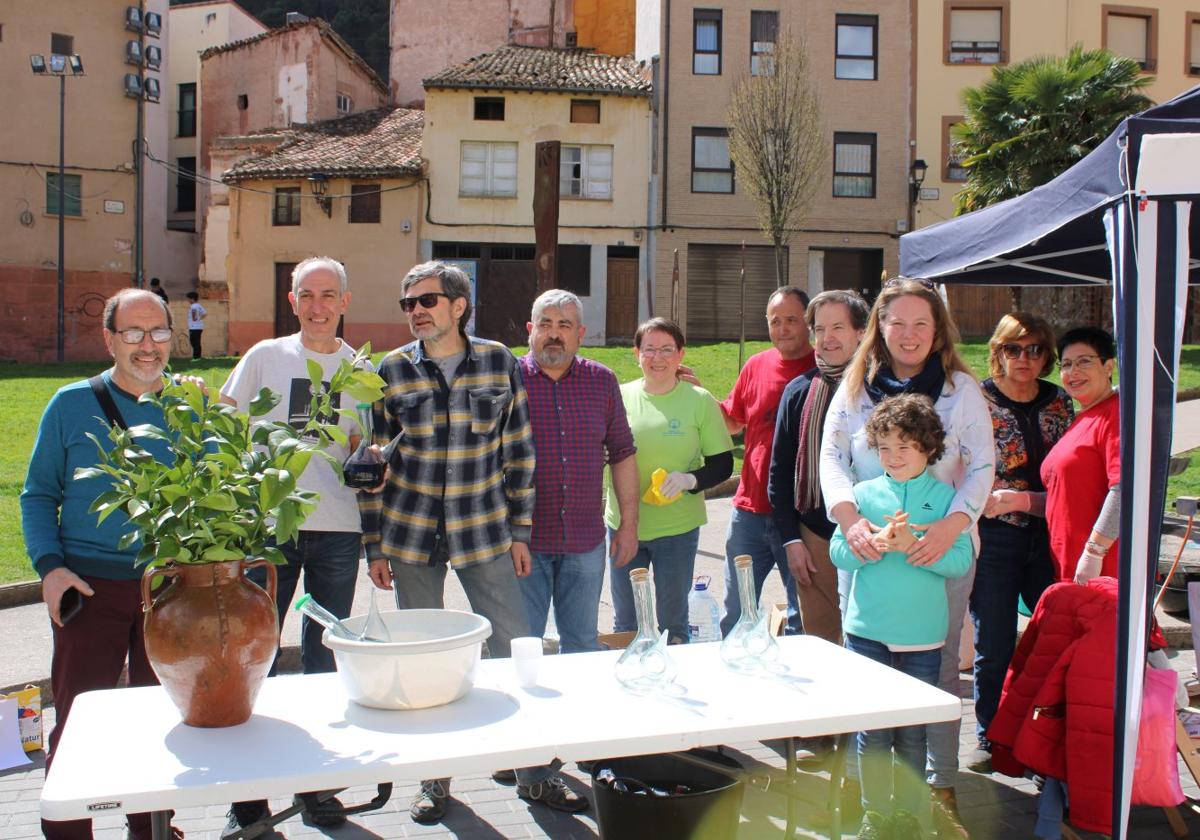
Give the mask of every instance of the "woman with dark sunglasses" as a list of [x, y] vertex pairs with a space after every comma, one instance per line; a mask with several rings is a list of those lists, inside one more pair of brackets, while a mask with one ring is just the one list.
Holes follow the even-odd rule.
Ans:
[[991, 772], [991, 746], [985, 735], [997, 708], [1007, 668], [1016, 647], [1018, 597], [1032, 610], [1043, 592], [1055, 580], [1045, 517], [1045, 489], [1040, 478], [1041, 463], [1052, 446], [1063, 436], [1073, 417], [1072, 400], [1062, 388], [1042, 378], [1053, 370], [1056, 358], [1053, 330], [1045, 320], [1027, 312], [1015, 312], [1002, 316], [989, 343], [990, 378], [981, 383], [992, 419], [996, 454], [993, 487], [979, 523], [980, 551], [970, 607], [975, 630], [974, 691], [978, 745], [965, 764], [974, 772]]

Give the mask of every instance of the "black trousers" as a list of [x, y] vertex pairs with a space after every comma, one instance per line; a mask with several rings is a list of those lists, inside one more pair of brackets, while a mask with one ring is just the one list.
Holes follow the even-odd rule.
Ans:
[[193, 353], [192, 359], [201, 359], [201, 342], [203, 329], [190, 329], [189, 332], [190, 341]]

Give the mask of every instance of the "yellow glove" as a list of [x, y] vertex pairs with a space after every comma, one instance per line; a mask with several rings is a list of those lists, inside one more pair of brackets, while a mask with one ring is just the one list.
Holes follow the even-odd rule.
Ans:
[[677, 500], [678, 496], [674, 498], [669, 498], [661, 493], [661, 488], [663, 483], [667, 476], [667, 472], [663, 468], [658, 468], [652, 473], [650, 486], [644, 494], [642, 500], [644, 503], [656, 506], [665, 506]]

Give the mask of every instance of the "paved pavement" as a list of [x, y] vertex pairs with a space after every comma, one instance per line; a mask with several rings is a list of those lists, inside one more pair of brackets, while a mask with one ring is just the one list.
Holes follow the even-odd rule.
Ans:
[[[525, 804], [510, 787], [494, 783], [488, 776], [456, 778], [452, 792], [456, 801], [443, 825], [426, 827], [413, 824], [407, 814], [407, 804], [416, 790], [417, 780], [398, 780], [392, 799], [382, 810], [357, 817], [345, 827], [323, 832], [305, 827], [297, 818], [284, 823], [281, 829], [291, 837], [329, 836], [338, 840], [366, 840], [370, 838], [437, 837], [464, 840], [498, 840], [502, 838], [595, 838], [599, 831], [593, 814], [567, 816]], [[964, 818], [976, 840], [1031, 836], [1037, 807], [1034, 787], [1030, 781], [962, 772], [956, 782]], [[0, 665], [0, 687], [48, 681], [51, 646], [49, 623], [41, 603], [0, 609], [0, 638], [7, 639]], [[34, 753], [35, 764], [0, 773], [0, 838], [38, 838], [38, 800], [44, 776], [44, 754]], [[709, 524], [702, 529], [695, 573], [711, 575], [716, 597], [722, 597], [723, 535], [731, 509], [729, 499], [708, 501]], [[781, 835], [785, 808], [779, 796], [750, 789], [746, 792], [738, 838], [744, 840]], [[174, 821], [189, 837], [216, 840], [225, 819], [225, 806], [181, 810]], [[1199, 400], [1177, 405], [1172, 453], [1200, 448], [1200, 404]], [[1173, 837], [1162, 813], [1154, 808], [1136, 808], [1130, 836], [1138, 840]], [[750, 743], [731, 746], [744, 763], [782, 767], [782, 761], [772, 745]], [[959, 687], [965, 701], [961, 743], [965, 754], [975, 741], [970, 675], [964, 674]], [[95, 836], [101, 840], [122, 840], [124, 833], [120, 816], [97, 820]], [[284, 628], [285, 664], [294, 668], [299, 622], [290, 616]], [[801, 837], [819, 837], [815, 805], [801, 807]], [[1194, 680], [1195, 660], [1191, 650], [1182, 651], [1171, 661], [1184, 679]], [[446, 606], [467, 609], [465, 596], [453, 575], [448, 577]], [[802, 785], [815, 803], [825, 795], [822, 776], [810, 776]], [[600, 609], [601, 630], [611, 628], [612, 600], [606, 583]], [[772, 604], [784, 600], [777, 575], [768, 579], [763, 600]], [[585, 791], [589, 780], [571, 764], [563, 770], [570, 786]], [[355, 614], [365, 611], [371, 589], [363, 576], [355, 596]], [[1200, 799], [1200, 789], [1181, 763], [1181, 779], [1189, 799]], [[363, 788], [349, 790], [343, 798], [351, 802], [367, 801], [375, 791]], [[1184, 816], [1193, 833], [1200, 828], [1200, 817], [1185, 809]], [[53, 708], [46, 713], [46, 732], [53, 723]], [[291, 803], [272, 802], [277, 810]]]

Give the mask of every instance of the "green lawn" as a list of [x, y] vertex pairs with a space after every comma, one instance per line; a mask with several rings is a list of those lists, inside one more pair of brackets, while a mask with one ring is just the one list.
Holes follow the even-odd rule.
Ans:
[[[0, 584], [31, 579], [35, 576], [26, 556], [21, 531], [18, 499], [40, 415], [46, 403], [58, 388], [96, 373], [101, 364], [27, 365], [0, 362], [0, 425], [10, 437], [8, 443], [0, 448]], [[693, 368], [706, 388], [719, 399], [726, 397], [738, 374], [738, 348], [735, 342], [688, 346], [684, 362]], [[612, 367], [622, 383], [640, 376], [630, 347], [585, 347], [581, 354]], [[198, 361], [176, 360], [174, 370], [202, 375], [212, 388], [222, 385], [236, 361], [233, 357]], [[1187, 346], [1183, 350], [1180, 391], [1200, 391], [1200, 346]], [[1191, 495], [1200, 495], [1200, 456], [1195, 465], [1182, 475], [1171, 479], [1168, 500], [1185, 491]], [[981, 378], [987, 376], [986, 363], [987, 349], [985, 340], [970, 340], [960, 346], [966, 361]], [[747, 356], [768, 347], [767, 342], [749, 342]], [[518, 355], [526, 348], [513, 348]]]
[[1190, 457], [1191, 463], [1183, 473], [1168, 478], [1165, 507], [1168, 512], [1174, 512], [1174, 500], [1180, 496], [1187, 496], [1200, 497], [1200, 448], [1181, 453], [1181, 457]]

